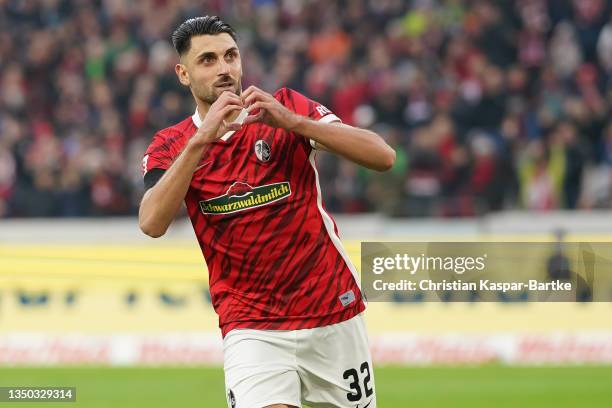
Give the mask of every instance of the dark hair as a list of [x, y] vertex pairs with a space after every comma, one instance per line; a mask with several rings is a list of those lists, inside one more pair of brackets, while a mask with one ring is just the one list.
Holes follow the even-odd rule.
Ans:
[[183, 22], [172, 34], [172, 42], [178, 54], [181, 55], [189, 51], [191, 44], [191, 39], [193, 36], [204, 35], [215, 35], [223, 33], [227, 33], [237, 42], [237, 37], [235, 32], [231, 26], [223, 21], [217, 16], [207, 16], [201, 17], [191, 18]]

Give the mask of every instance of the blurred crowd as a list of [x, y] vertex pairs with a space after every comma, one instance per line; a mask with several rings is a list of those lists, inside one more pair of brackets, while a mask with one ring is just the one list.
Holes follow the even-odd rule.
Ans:
[[0, 0], [0, 217], [120, 215], [136, 213], [143, 190], [140, 168], [142, 154], [155, 132], [193, 114], [194, 106], [190, 92], [178, 84], [173, 68], [177, 58], [169, 38], [174, 28], [188, 17], [217, 13], [237, 30], [244, 68], [243, 89], [252, 83], [270, 91], [286, 85], [324, 104], [349, 124], [371, 128], [383, 136], [397, 151], [396, 165], [388, 174], [372, 173], [325, 153], [318, 157], [327, 208], [335, 212], [380, 211], [393, 216], [472, 216], [505, 209], [534, 210], [612, 208], [612, 2], [604, 0], [251, 0], [235, 1], [149, 0]]

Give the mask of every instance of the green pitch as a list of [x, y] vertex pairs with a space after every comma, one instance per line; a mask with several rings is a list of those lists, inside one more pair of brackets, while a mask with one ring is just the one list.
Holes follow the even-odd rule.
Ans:
[[[379, 407], [388, 408], [413, 407], [417, 408], [436, 407], [476, 408], [481, 407], [556, 407], [612, 407], [612, 366], [597, 367], [549, 367], [545, 368], [487, 366], [451, 368], [445, 367], [425, 368], [378, 367], [375, 372]], [[5, 368], [0, 370], [0, 386], [77, 386], [77, 403], [0, 403], [0, 408], [52, 407], [123, 408], [200, 407], [207, 408], [226, 407], [224, 392], [222, 370], [217, 368]]]

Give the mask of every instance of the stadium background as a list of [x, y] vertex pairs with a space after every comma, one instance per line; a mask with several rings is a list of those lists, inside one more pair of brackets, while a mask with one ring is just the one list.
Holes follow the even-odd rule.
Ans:
[[[238, 29], [245, 73], [243, 85], [257, 84], [268, 90], [287, 85], [325, 104], [347, 123], [375, 128], [398, 151], [398, 161], [390, 173], [377, 176], [324, 153], [317, 158], [327, 207], [337, 215], [342, 239], [358, 265], [360, 240], [463, 240], [516, 241], [551, 240], [558, 229], [566, 231], [568, 240], [611, 241], [612, 141], [612, 3], [604, 0], [398, 1], [234, 1], [0, 0], [0, 349], [0, 385], [77, 385], [79, 406], [224, 406], [217, 321], [208, 299], [206, 271], [189, 225], [182, 219], [159, 241], [140, 235], [135, 217], [142, 190], [140, 167], [142, 154], [154, 132], [194, 112], [190, 96], [175, 80], [169, 33], [186, 17], [219, 13]], [[612, 306], [608, 303], [580, 304], [376, 304], [367, 311], [381, 406], [609, 406], [612, 399]]]

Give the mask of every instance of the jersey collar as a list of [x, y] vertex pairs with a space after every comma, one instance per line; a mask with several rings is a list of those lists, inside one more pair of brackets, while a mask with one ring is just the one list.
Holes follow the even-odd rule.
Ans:
[[[192, 120], [194, 124], [197, 128], [200, 128], [202, 124], [202, 121], [198, 112], [197, 106], [195, 112], [192, 116]], [[243, 108], [234, 122], [237, 123], [242, 124], [248, 115], [248, 110]], [[236, 132], [234, 131], [227, 131], [221, 138], [221, 140], [226, 141]]]

